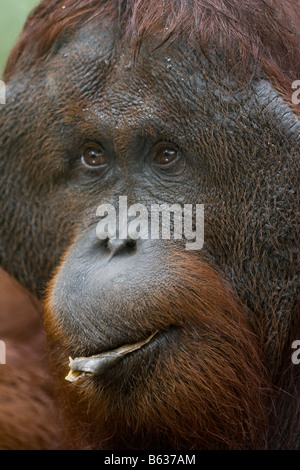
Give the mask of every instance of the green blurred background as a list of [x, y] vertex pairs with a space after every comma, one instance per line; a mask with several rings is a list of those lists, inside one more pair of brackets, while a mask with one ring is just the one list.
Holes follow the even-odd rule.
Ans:
[[39, 0], [0, 0], [0, 79], [2, 76], [6, 61], [10, 51], [15, 44], [19, 35], [21, 32], [29, 12], [41, 1]]

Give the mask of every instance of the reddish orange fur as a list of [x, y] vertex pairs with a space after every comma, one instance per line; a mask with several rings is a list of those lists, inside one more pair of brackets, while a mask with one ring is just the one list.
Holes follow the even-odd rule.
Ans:
[[0, 365], [0, 446], [1, 450], [30, 450], [59, 448], [61, 440], [61, 432], [57, 420], [57, 412], [52, 395], [52, 386], [46, 350], [46, 337], [42, 325], [40, 313], [40, 306], [30, 294], [0, 269], [0, 337], [6, 346], [6, 364]]

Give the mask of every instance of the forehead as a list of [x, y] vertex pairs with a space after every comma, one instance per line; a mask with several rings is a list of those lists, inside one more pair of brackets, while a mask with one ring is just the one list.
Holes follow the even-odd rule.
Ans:
[[192, 51], [187, 57], [187, 52], [182, 41], [166, 46], [159, 47], [159, 39], [144, 41], [140, 49], [134, 47], [130, 41], [122, 38], [119, 30], [112, 24], [95, 24], [91, 23], [84, 26], [68, 41], [60, 48], [57, 55], [61, 60], [61, 65], [66, 69], [77, 68], [79, 73], [89, 72], [89, 79], [101, 80], [105, 79], [110, 85], [116, 77], [131, 81], [134, 75], [133, 86], [136, 81], [154, 83], [172, 79], [175, 72], [177, 80], [181, 73], [185, 79], [188, 71], [192, 74], [191, 68], [194, 57]]
[[206, 83], [201, 72], [201, 68], [195, 54], [191, 51], [188, 55], [182, 42], [156, 48], [157, 44], [153, 41], [149, 42], [144, 42], [140, 50], [136, 51], [128, 41], [120, 39], [120, 33], [111, 25], [101, 25], [89, 24], [81, 28], [79, 32], [61, 46], [49, 65], [48, 69], [47, 80], [61, 89], [65, 83], [65, 89], [75, 89], [87, 99], [92, 98], [94, 102], [98, 99], [110, 101], [115, 96], [124, 103], [129, 100], [131, 105], [143, 103], [137, 99], [149, 91], [152, 96], [158, 96], [160, 102], [164, 100], [173, 101], [184, 98], [188, 101], [189, 95], [186, 90], [197, 92]]
[[[145, 41], [136, 55], [131, 44], [122, 38], [120, 33], [113, 24], [102, 25], [91, 23], [84, 26], [67, 41], [66, 37], [50, 61], [46, 71], [46, 92], [49, 98], [70, 110], [70, 116], [74, 119], [92, 122], [109, 135], [112, 129], [124, 129], [137, 127], [155, 131], [164, 132], [168, 135], [176, 134], [176, 138], [183, 141], [197, 139], [198, 130], [211, 134], [221, 128], [226, 128], [226, 133], [239, 131], [245, 132], [244, 126], [249, 126], [249, 116], [254, 116], [254, 122], [261, 117], [260, 108], [267, 109], [269, 102], [276, 105], [276, 113], [291, 116], [291, 111], [267, 81], [255, 81], [251, 87], [242, 91], [237, 89], [237, 83], [219, 53], [215, 54], [212, 63], [189, 47], [184, 40], [175, 41], [169, 45], [159, 45], [159, 39]], [[184, 135], [187, 128], [190, 136]]]
[[90, 25], [84, 26], [71, 40], [63, 44], [49, 63], [46, 75], [46, 92], [51, 101], [67, 108], [71, 119], [83, 120], [99, 127], [108, 135], [114, 130], [130, 126], [132, 128], [142, 128], [148, 132], [165, 132], [167, 137], [175, 133], [178, 139], [185, 139], [184, 131], [186, 124], [192, 126], [193, 115], [202, 100], [200, 91], [206, 84], [199, 70], [192, 66], [195, 57], [186, 57], [178, 44], [168, 47], [163, 46], [155, 50], [155, 43], [144, 44], [135, 57], [132, 48], [128, 42], [119, 40], [119, 33], [110, 25]]

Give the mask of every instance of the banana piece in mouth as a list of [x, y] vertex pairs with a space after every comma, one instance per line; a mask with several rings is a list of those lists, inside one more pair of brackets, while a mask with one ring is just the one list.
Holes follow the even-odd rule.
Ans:
[[105, 374], [110, 368], [118, 363], [127, 355], [135, 351], [140, 349], [145, 345], [149, 343], [158, 332], [156, 331], [145, 340], [132, 344], [125, 345], [121, 347], [111, 351], [88, 357], [69, 358], [69, 364], [70, 370], [65, 379], [70, 382], [74, 382], [83, 376], [100, 376]]

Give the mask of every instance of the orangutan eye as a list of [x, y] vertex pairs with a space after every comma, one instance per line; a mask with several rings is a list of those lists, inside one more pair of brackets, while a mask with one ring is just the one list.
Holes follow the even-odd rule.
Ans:
[[179, 152], [177, 148], [171, 144], [160, 144], [156, 147], [154, 157], [154, 161], [157, 165], [161, 167], [165, 167], [170, 165], [176, 161], [179, 155]]
[[100, 147], [88, 147], [84, 148], [82, 153], [81, 160], [84, 166], [88, 168], [102, 168], [104, 169], [107, 165], [107, 159], [105, 155], [103, 153]]

